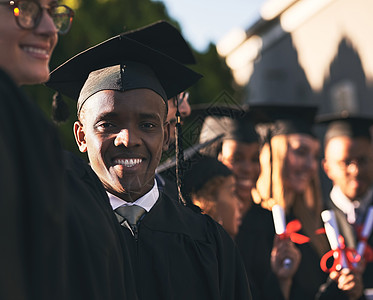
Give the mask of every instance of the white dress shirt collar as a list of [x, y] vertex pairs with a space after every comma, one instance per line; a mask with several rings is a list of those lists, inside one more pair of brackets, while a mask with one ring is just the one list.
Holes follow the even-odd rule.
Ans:
[[159, 197], [159, 193], [156, 181], [154, 179], [154, 184], [152, 189], [147, 193], [138, 199], [134, 202], [127, 202], [124, 200], [108, 192], [107, 193], [113, 210], [114, 210], [119, 207], [125, 205], [131, 206], [132, 205], [137, 205], [143, 208], [149, 213], [150, 209], [154, 206]]
[[370, 203], [373, 195], [373, 188], [370, 188], [364, 196], [359, 200], [361, 201], [356, 200], [352, 201], [346, 196], [338, 186], [334, 186], [330, 193], [330, 197], [335, 206], [340, 209], [343, 213], [347, 215], [347, 219], [350, 224], [354, 224], [356, 221], [356, 217], [355, 210], [359, 210], [359, 212], [364, 212], [364, 211]]

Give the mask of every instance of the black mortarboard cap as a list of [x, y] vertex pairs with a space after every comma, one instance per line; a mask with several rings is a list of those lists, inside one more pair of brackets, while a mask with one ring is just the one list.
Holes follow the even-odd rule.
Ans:
[[306, 104], [276, 104], [265, 103], [261, 104], [250, 105], [251, 112], [260, 120], [258, 123], [269, 124], [268, 129], [269, 128], [271, 136], [293, 134], [308, 134], [314, 136], [313, 127], [315, 120], [315, 116], [318, 109], [316, 105]]
[[370, 129], [373, 124], [373, 116], [366, 116], [354, 114], [344, 111], [343, 112], [337, 113], [326, 114], [317, 116], [316, 121], [320, 124], [326, 124], [327, 126], [324, 139], [326, 144], [330, 139], [335, 137], [344, 136], [353, 138], [360, 137], [365, 137], [371, 140], [371, 134]]
[[202, 188], [207, 182], [216, 177], [222, 176], [224, 177], [232, 175], [232, 171], [222, 163], [213, 157], [207, 156], [200, 156], [196, 159], [193, 159], [190, 164], [188, 168], [184, 172], [183, 195], [187, 197], [190, 196], [190, 193], [195, 192]]
[[239, 142], [248, 143], [259, 142], [259, 137], [257, 132], [256, 132], [254, 123], [253, 123], [249, 113], [246, 113], [245, 115], [239, 118], [234, 118], [226, 116], [207, 116], [204, 121], [201, 131], [200, 136], [200, 142], [202, 143], [209, 139], [222, 134], [224, 135], [222, 140], [234, 140]]
[[[204, 143], [218, 136], [222, 137], [219, 141], [230, 139], [246, 143], [258, 142], [259, 137], [255, 129], [255, 117], [248, 111], [246, 106], [238, 105], [221, 105], [202, 104], [193, 106], [190, 120], [198, 119], [201, 120], [202, 125], [199, 140], [200, 143]], [[204, 153], [213, 156], [217, 156], [221, 143], [217, 144], [215, 143], [204, 150]]]
[[[222, 135], [218, 135], [215, 137], [202, 143], [198, 143], [193, 145], [184, 151], [184, 160], [189, 160], [196, 155], [199, 151], [204, 149], [209, 146], [213, 143], [222, 139], [223, 135], [222, 133]], [[159, 165], [156, 170], [156, 173], [160, 173], [171, 168], [176, 166], [176, 156], [174, 156], [166, 160]]]
[[146, 45], [151, 48], [155, 49], [171, 57], [179, 62], [183, 64], [195, 64], [196, 61], [191, 49], [177, 28], [167, 22], [162, 20], [141, 28], [124, 33], [123, 35], [136, 41]]
[[172, 58], [158, 51], [123, 35], [118, 35], [86, 50], [78, 54], [54, 70], [51, 74], [50, 79], [46, 85], [71, 98], [78, 101], [78, 112], [88, 97], [101, 90], [119, 90], [121, 91], [138, 88], [149, 88], [160, 94], [165, 101], [183, 91], [189, 87], [203, 76], [193, 71], [176, 61]]
[[192, 119], [197, 119], [195, 118], [203, 119], [208, 116], [223, 117], [224, 116], [236, 119], [237, 118], [241, 118], [245, 115], [247, 111], [247, 107], [245, 105], [235, 104], [219, 104], [203, 103], [192, 105], [192, 111], [190, 117]]

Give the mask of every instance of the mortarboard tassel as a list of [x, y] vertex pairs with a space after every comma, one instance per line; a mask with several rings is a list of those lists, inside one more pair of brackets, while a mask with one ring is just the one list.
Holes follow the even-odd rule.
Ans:
[[176, 98], [176, 109], [177, 107], [176, 116], [175, 136], [176, 140], [176, 177], [178, 193], [179, 202], [184, 205], [186, 205], [186, 202], [182, 194], [182, 183], [183, 171], [184, 157], [182, 141], [182, 136], [181, 119], [179, 109], [179, 98], [178, 100], [179, 95], [177, 95]]

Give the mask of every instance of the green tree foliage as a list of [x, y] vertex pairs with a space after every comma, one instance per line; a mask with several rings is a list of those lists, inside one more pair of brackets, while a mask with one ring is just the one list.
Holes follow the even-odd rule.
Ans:
[[[71, 30], [67, 35], [60, 37], [51, 62], [51, 70], [79, 52], [120, 33], [147, 25], [160, 20], [167, 20], [177, 27], [182, 31], [177, 21], [171, 18], [168, 14], [165, 6], [161, 1], [141, 0], [66, 0], [61, 2], [74, 8], [75, 16]], [[233, 85], [233, 80], [230, 72], [224, 62], [217, 54], [215, 45], [211, 44], [205, 53], [195, 52], [198, 64], [191, 67], [202, 74], [204, 78], [190, 90], [191, 95], [190, 100], [192, 104], [215, 102], [223, 91], [239, 101], [239, 95]], [[61, 139], [66, 150], [79, 153], [73, 137], [72, 128], [73, 123], [76, 119], [76, 109], [74, 101], [65, 98], [70, 110], [70, 118], [65, 124], [59, 124]], [[53, 91], [44, 86], [24, 87], [27, 94], [38, 103], [45, 113], [50, 117]]]

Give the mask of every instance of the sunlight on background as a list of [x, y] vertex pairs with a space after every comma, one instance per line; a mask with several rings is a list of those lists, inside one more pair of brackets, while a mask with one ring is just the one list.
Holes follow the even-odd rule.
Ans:
[[315, 91], [321, 90], [325, 80], [329, 79], [329, 69], [330, 65], [338, 53], [338, 49], [340, 42], [345, 38], [359, 55], [366, 78], [367, 83], [373, 80], [373, 42], [371, 30], [372, 19], [370, 14], [373, 10], [373, 1], [369, 0], [340, 0], [338, 1], [333, 1], [321, 11], [291, 33], [294, 45], [297, 50], [299, 63], [303, 68], [310, 84]]
[[373, 0], [302, 0], [298, 1], [290, 0], [269, 0], [262, 7], [261, 11], [263, 20], [267, 21], [279, 17], [279, 25], [274, 25], [268, 30], [260, 34], [261, 42], [258, 37], [250, 35], [243, 39], [240, 35], [233, 47], [229, 48], [225, 43], [230, 41], [229, 37], [225, 37], [216, 47], [220, 55], [226, 58], [226, 62], [231, 68], [237, 83], [243, 86], [249, 82], [254, 63], [266, 49], [270, 48], [287, 34], [290, 34], [298, 56], [298, 61], [305, 73], [309, 83], [314, 91], [320, 91], [323, 87], [325, 81], [329, 78], [330, 66], [338, 54], [338, 48], [342, 40], [346, 40], [357, 53], [361, 61], [367, 84], [373, 81], [373, 41], [371, 32], [373, 4]]
[[70, 7], [74, 10], [78, 9], [80, 7], [81, 3], [82, 0], [64, 0], [63, 3], [64, 4]]

